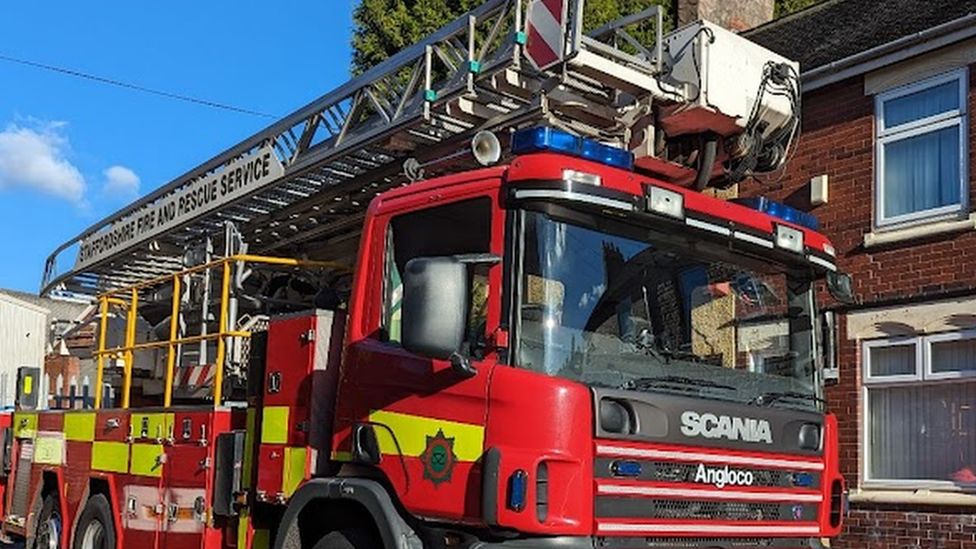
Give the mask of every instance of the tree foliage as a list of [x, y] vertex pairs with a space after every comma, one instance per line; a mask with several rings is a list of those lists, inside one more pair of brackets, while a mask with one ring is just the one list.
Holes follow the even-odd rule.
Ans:
[[[359, 74], [409, 45], [417, 42], [481, 3], [485, 0], [361, 0], [353, 15], [354, 20], [352, 69], [355, 74]], [[665, 11], [665, 33], [673, 26], [675, 5], [674, 0], [588, 0], [585, 5], [584, 25], [587, 30], [596, 28], [621, 16], [636, 13], [654, 4], [660, 5]], [[807, 7], [821, 0], [775, 0], [775, 16], [779, 17]], [[645, 23], [629, 31], [644, 44], [653, 44], [653, 25]]]
[[[359, 74], [409, 45], [417, 42], [481, 3], [485, 0], [362, 0], [352, 16], [354, 20], [352, 69], [354, 74]], [[590, 30], [625, 15], [635, 13], [655, 4], [662, 5], [670, 14], [672, 0], [587, 0], [584, 16], [584, 26]], [[644, 43], [652, 43], [648, 39], [653, 31], [653, 25], [645, 24], [633, 30], [636, 37]], [[666, 17], [666, 23], [670, 24], [670, 18]]]

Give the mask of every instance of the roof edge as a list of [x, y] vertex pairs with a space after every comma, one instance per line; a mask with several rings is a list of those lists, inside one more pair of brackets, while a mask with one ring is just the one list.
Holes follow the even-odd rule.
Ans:
[[976, 36], [976, 13], [970, 13], [964, 16], [897, 39], [815, 68], [801, 75], [804, 93], [899, 62], [952, 44]]
[[47, 315], [51, 314], [50, 310], [41, 306], [19, 298], [0, 290], [0, 301], [5, 301], [14, 305], [25, 308], [37, 313]]
[[790, 22], [797, 18], [809, 16], [810, 14], [842, 1], [844, 0], [826, 0], [828, 1], [818, 2], [797, 11], [788, 14], [778, 18], [774, 18], [766, 22], [742, 32], [742, 36], [749, 37], [750, 33], [764, 31]]

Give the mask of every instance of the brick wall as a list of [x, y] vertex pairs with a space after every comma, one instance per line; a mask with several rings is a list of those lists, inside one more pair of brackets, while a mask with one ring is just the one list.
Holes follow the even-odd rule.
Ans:
[[[797, 148], [783, 176], [778, 181], [772, 177], [768, 183], [751, 182], [740, 187], [741, 195], [763, 194], [813, 213], [820, 219], [823, 231], [831, 238], [837, 250], [839, 265], [855, 277], [855, 289], [862, 303], [868, 304], [900, 299], [930, 298], [960, 292], [976, 292], [976, 230], [932, 237], [926, 240], [913, 240], [865, 250], [863, 246], [863, 235], [871, 231], [873, 210], [874, 98], [863, 94], [863, 78], [857, 77], [805, 94], [803, 98], [803, 127]], [[811, 208], [809, 201], [809, 179], [824, 173], [829, 175], [830, 200], [828, 204]], [[970, 120], [970, 166], [976, 166], [976, 141]], [[970, 67], [970, 90], [976, 87], [976, 67]], [[970, 185], [970, 205], [976, 204], [976, 185]], [[970, 91], [969, 111], [976, 108], [976, 95]], [[971, 181], [976, 169], [970, 169]]]
[[971, 509], [952, 510], [946, 509], [919, 510], [908, 507], [888, 507], [881, 508], [861, 508], [853, 510], [847, 521], [843, 537], [832, 547], [866, 549], [976, 549], [976, 517]]
[[[762, 194], [815, 214], [836, 247], [840, 269], [852, 274], [860, 308], [895, 302], [925, 302], [953, 295], [976, 294], [976, 232], [972, 230], [866, 249], [863, 245], [863, 234], [872, 231], [874, 167], [874, 97], [864, 95], [863, 78], [855, 77], [803, 95], [803, 130], [796, 150], [783, 176], [762, 182], [754, 181], [740, 185], [740, 195]], [[833, 544], [842, 549], [873, 549], [916, 548], [976, 549], [976, 508], [913, 508], [909, 506], [853, 504], [844, 535]], [[841, 467], [851, 489], [859, 486], [859, 428], [862, 414], [859, 347], [855, 341], [846, 339], [845, 316], [838, 314], [840, 380], [827, 390], [828, 403], [839, 419]], [[808, 181], [820, 174], [829, 174], [829, 204], [811, 208]], [[976, 173], [976, 124], [970, 119], [970, 181]], [[976, 66], [970, 66], [969, 113], [976, 107]], [[976, 185], [970, 184], [970, 210], [976, 202]], [[837, 307], [826, 299], [823, 306]]]

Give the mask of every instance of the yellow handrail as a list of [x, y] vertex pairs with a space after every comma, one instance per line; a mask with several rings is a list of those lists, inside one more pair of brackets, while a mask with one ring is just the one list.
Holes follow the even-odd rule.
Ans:
[[230, 264], [225, 262], [223, 266], [220, 311], [218, 329], [220, 336], [217, 341], [216, 368], [214, 382], [213, 394], [215, 403], [222, 403], [223, 375], [223, 368], [226, 352], [226, 338], [224, 335], [227, 328], [230, 285]]
[[130, 401], [131, 383], [134, 358], [134, 349], [136, 333], [138, 302], [139, 297], [138, 290], [134, 288], [131, 291], [130, 305], [127, 319], [126, 342], [127, 350], [125, 354], [122, 405], [125, 409], [129, 408]]
[[[229, 310], [232, 274], [232, 264], [257, 263], [277, 266], [340, 270], [348, 274], [351, 270], [340, 263], [244, 254], [237, 254], [185, 269], [175, 273], [147, 280], [125, 288], [114, 289], [100, 295], [100, 329], [98, 349], [95, 353], [97, 361], [95, 408], [102, 408], [102, 389], [106, 357], [121, 356], [124, 360], [122, 399], [122, 408], [129, 408], [130, 403], [135, 351], [166, 348], [167, 356], [163, 404], [168, 407], [172, 404], [173, 388], [176, 366], [176, 351], [180, 346], [205, 341], [217, 341], [217, 349], [213, 393], [214, 407], [222, 405], [223, 391], [224, 365], [229, 337], [250, 337], [252, 332], [229, 329]], [[220, 315], [216, 333], [179, 337], [179, 320], [182, 278], [186, 276], [218, 267], [222, 269]], [[164, 284], [171, 283], [173, 287], [171, 307], [169, 338], [164, 341], [136, 343], [139, 302], [139, 291]], [[126, 308], [125, 344], [120, 347], [106, 348], [106, 337], [110, 304]]]
[[343, 264], [332, 262], [286, 258], [245, 254], [239, 254], [219, 259], [182, 270], [175, 273], [164, 275], [143, 281], [131, 286], [110, 290], [101, 295], [109, 297], [126, 293], [133, 289], [138, 290], [156, 286], [169, 280], [175, 275], [184, 276], [215, 268], [227, 263], [245, 262], [250, 263], [259, 263], [271, 265], [313, 268], [327, 268], [339, 270], [350, 273], [351, 269]]
[[171, 301], [170, 331], [168, 344], [167, 359], [167, 365], [164, 394], [164, 406], [167, 407], [171, 405], [172, 397], [172, 387], [175, 368], [176, 351], [177, 345], [175, 342], [178, 336], [179, 317], [181, 290], [181, 277], [177, 275], [173, 277], [173, 293]]
[[97, 353], [97, 370], [96, 379], [95, 406], [96, 410], [101, 408], [103, 393], [103, 378], [106, 340], [107, 325], [109, 306], [109, 299], [104, 296], [100, 298], [100, 320], [99, 343], [99, 349]]
[[[171, 343], [175, 345], [183, 345], [205, 341], [213, 341], [218, 340], [221, 335], [220, 333], [212, 333], [203, 335], [189, 336], [175, 339], [171, 341], [166, 340], [138, 343], [130, 347], [125, 346], [108, 348], [103, 351], [95, 351], [95, 355], [103, 354], [107, 356], [121, 355], [129, 351], [149, 350], [168, 347]], [[248, 331], [225, 331], [223, 335], [229, 337], [249, 337], [253, 334]]]

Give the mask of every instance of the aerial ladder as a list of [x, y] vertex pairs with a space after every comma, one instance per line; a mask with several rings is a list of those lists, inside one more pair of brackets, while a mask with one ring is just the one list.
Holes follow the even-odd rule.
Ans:
[[[41, 292], [63, 291], [88, 295], [170, 273], [185, 266], [184, 250], [223, 235], [229, 222], [253, 253], [302, 252], [309, 241], [328, 242], [354, 233], [370, 200], [381, 192], [418, 179], [477, 164], [466, 150], [477, 132], [492, 131], [506, 144], [508, 132], [533, 125], [547, 125], [634, 151], [642, 168], [683, 184], [727, 186], [751, 174], [773, 171], [782, 164], [800, 119], [798, 65], [704, 20], [664, 36], [663, 10], [655, 6], [588, 32], [582, 27], [584, 1], [489, 0], [466, 15], [89, 228], [54, 251], [46, 262]], [[241, 159], [252, 158], [269, 151], [272, 171], [259, 181], [210, 194], [199, 186]], [[643, 44], [632, 36], [634, 28], [653, 28], [654, 44]], [[192, 209], [173, 202], [211, 195], [215, 197]], [[138, 223], [154, 210], [159, 221]]]

